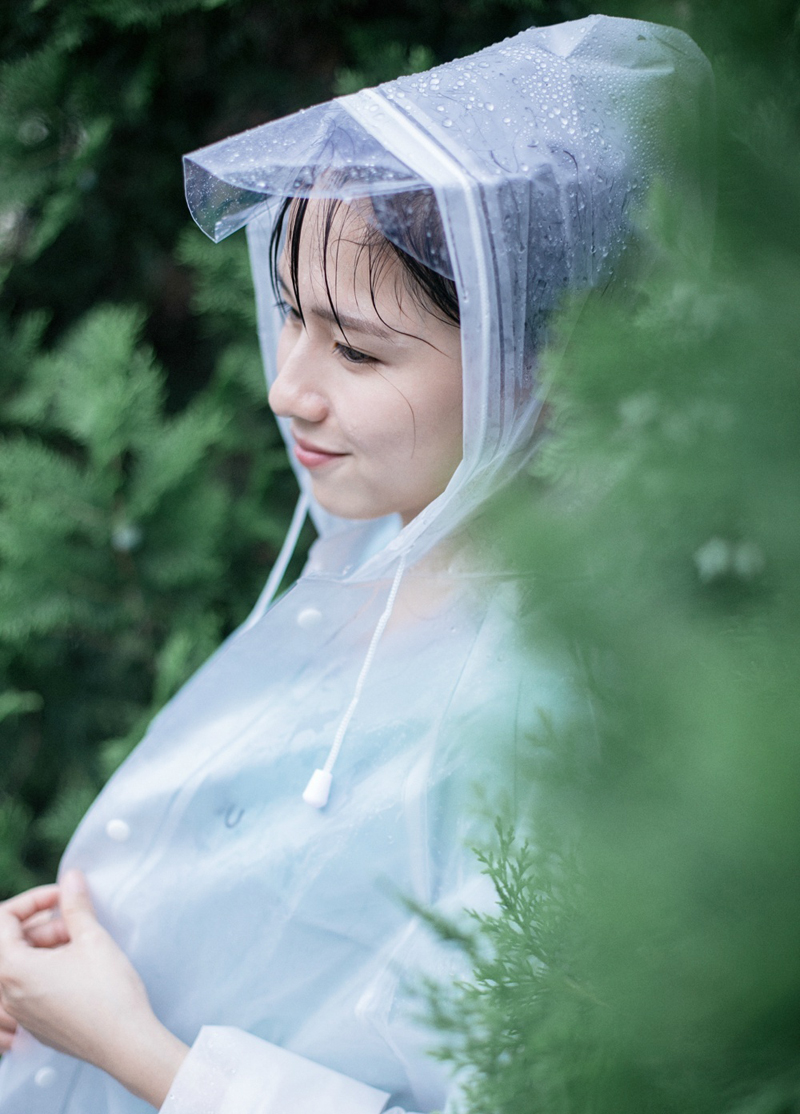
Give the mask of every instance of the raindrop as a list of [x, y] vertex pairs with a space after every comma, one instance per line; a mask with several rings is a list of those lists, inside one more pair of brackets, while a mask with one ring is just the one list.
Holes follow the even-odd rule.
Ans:
[[112, 547], [116, 552], [127, 553], [137, 548], [142, 543], [143, 537], [143, 532], [138, 525], [131, 523], [121, 523], [112, 530], [111, 543]]
[[225, 826], [229, 828], [235, 827], [241, 820], [244, 814], [244, 809], [235, 805], [231, 805], [227, 810], [224, 818]]
[[731, 547], [727, 541], [718, 537], [713, 537], [698, 549], [693, 556], [699, 579], [704, 583], [708, 583], [725, 575], [730, 571], [732, 560]]

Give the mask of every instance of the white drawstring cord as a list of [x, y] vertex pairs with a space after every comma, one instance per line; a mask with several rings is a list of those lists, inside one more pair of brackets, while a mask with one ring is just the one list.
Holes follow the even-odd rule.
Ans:
[[259, 621], [267, 610], [284, 577], [288, 564], [292, 557], [301, 531], [308, 513], [310, 502], [310, 495], [305, 491], [301, 490], [286, 537], [263, 590], [251, 614], [243, 626], [241, 631], [246, 631]]
[[323, 768], [314, 771], [302, 796], [306, 803], [318, 809], [324, 808], [328, 801], [332, 779], [332, 771], [342, 745], [345, 734], [357, 706], [381, 637], [392, 613], [405, 565], [405, 554], [402, 553], [384, 610], [378, 622], [374, 632], [356, 684], [353, 697], [340, 723], [334, 740]]

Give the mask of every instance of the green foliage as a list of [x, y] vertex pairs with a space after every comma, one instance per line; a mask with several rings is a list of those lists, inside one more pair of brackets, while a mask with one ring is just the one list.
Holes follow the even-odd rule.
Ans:
[[[137, 739], [149, 718], [214, 648], [223, 632], [244, 616], [262, 578], [251, 554], [263, 535], [273, 542], [281, 530], [276, 510], [254, 513], [274, 472], [284, 470], [282, 458], [272, 453], [272, 472], [262, 458], [252, 470], [232, 455], [256, 449], [236, 422], [236, 380], [213, 384], [175, 415], [164, 412], [165, 378], [149, 347], [140, 342], [141, 314], [133, 310], [102, 306], [86, 316], [50, 350], [34, 357], [17, 392], [8, 397], [3, 415], [17, 428], [0, 446], [0, 641], [6, 650], [8, 679], [23, 678], [30, 691], [8, 690], [0, 703], [4, 726], [17, 725], [58, 768], [42, 818], [29, 831], [31, 854], [58, 852], [105, 777]], [[97, 684], [62, 691], [78, 655], [77, 672]], [[259, 441], [276, 440], [262, 416]], [[9, 868], [2, 882], [10, 889], [19, 875]], [[17, 836], [8, 846], [18, 852], [27, 844]], [[248, 414], [248, 436], [254, 440], [254, 415]], [[26, 345], [33, 331], [22, 328]], [[251, 565], [242, 578], [241, 562]]]
[[498, 506], [492, 528], [535, 587], [529, 635], [538, 650], [571, 648], [586, 677], [594, 710], [599, 760], [580, 763], [579, 740], [564, 733], [532, 741], [529, 776], [540, 784], [536, 815], [517, 817], [536, 845], [513, 845], [505, 832], [484, 862], [500, 896], [496, 913], [477, 918], [471, 982], [434, 998], [434, 1019], [449, 1037], [445, 1055], [467, 1070], [464, 1102], [475, 1114], [787, 1114], [800, 1104], [800, 890], [800, 751], [798, 747], [800, 652], [800, 315], [800, 167], [797, 126], [800, 97], [796, 63], [764, 73], [738, 52], [720, 58], [721, 174], [720, 208], [713, 266], [706, 268], [682, 199], [656, 194], [646, 215], [659, 262], [635, 287], [563, 310], [560, 338], [545, 360], [553, 431], [530, 476]]
[[17, 802], [8, 800], [0, 804], [0, 871], [6, 884], [16, 892], [26, 889], [33, 882], [33, 876], [22, 864], [22, 854], [26, 841], [31, 818], [29, 812]]
[[33, 259], [54, 240], [76, 213], [93, 165], [108, 136], [111, 121], [103, 114], [88, 116], [85, 111], [85, 91], [80, 81], [69, 89], [67, 59], [62, 50], [52, 43], [33, 53], [6, 63], [0, 69], [0, 148], [4, 153], [0, 173], [0, 187], [4, 201], [4, 239], [14, 254]]
[[415, 46], [407, 50], [399, 43], [392, 41], [380, 44], [376, 51], [370, 36], [355, 28], [351, 39], [354, 55], [365, 60], [359, 69], [343, 67], [337, 73], [333, 89], [337, 96], [342, 96], [402, 75], [421, 72], [432, 67], [436, 63], [432, 51], [425, 46]]
[[4, 337], [10, 374], [0, 414], [8, 435], [0, 444], [0, 663], [8, 687], [0, 700], [0, 726], [9, 760], [4, 770], [7, 814], [0, 884], [8, 893], [34, 877], [22, 861], [48, 870], [100, 785], [139, 738], [149, 719], [246, 613], [258, 591], [284, 527], [287, 506], [286, 463], [266, 408], [251, 320], [252, 291], [239, 246], [194, 261], [200, 300], [217, 282], [229, 300], [226, 313], [208, 314], [209, 343], [241, 322], [251, 327], [251, 338], [221, 350], [218, 375], [177, 413], [169, 413], [165, 375], [150, 346], [142, 342], [142, 311], [102, 305], [85, 315], [53, 345], [42, 351], [43, 315], [30, 314]]

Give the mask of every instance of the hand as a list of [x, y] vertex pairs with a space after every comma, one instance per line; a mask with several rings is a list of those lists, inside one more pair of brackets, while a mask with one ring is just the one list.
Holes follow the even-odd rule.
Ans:
[[10, 1050], [17, 1027], [16, 1020], [0, 1006], [0, 1054], [4, 1053]]
[[[61, 919], [53, 919], [51, 910], [47, 909], [35, 914], [23, 922], [22, 927], [26, 938], [31, 945], [49, 947], [68, 942], [69, 937]], [[18, 1022], [0, 1005], [0, 1055], [11, 1049]], [[44, 886], [30, 892], [34, 904], [45, 904], [51, 896], [58, 896], [58, 886]]]
[[[138, 1096], [160, 1107], [188, 1049], [158, 1021], [153, 1012], [143, 983], [123, 952], [97, 921], [82, 874], [70, 870], [59, 886], [40, 887], [0, 904], [0, 1005], [5, 1015], [51, 1047], [91, 1063], [108, 1072]], [[43, 915], [59, 906], [62, 918], [43, 921]], [[0, 1032], [9, 1032], [8, 1024]]]

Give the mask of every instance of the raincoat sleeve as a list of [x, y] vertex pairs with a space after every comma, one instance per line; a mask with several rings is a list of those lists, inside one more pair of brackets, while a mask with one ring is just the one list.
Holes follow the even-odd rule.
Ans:
[[207, 1026], [202, 1028], [177, 1076], [160, 1114], [239, 1114], [380, 1114], [389, 1098], [388, 1094], [241, 1030], [231, 1027]]
[[[382, 1114], [390, 1098], [389, 1093], [237, 1028], [224, 1026], [203, 1026], [174, 1081], [159, 1114]], [[410, 1072], [434, 1087], [427, 1094], [436, 1094], [433, 1105], [447, 1109], [450, 1105], [451, 1091], [441, 1069], [427, 1054], [425, 1037], [407, 1019], [392, 1027], [393, 1032], [389, 1039]], [[442, 970], [441, 961], [437, 964], [428, 945], [423, 944], [428, 970]], [[412, 1114], [393, 1103], [386, 1114]], [[419, 946], [420, 930], [409, 925], [411, 939]]]

